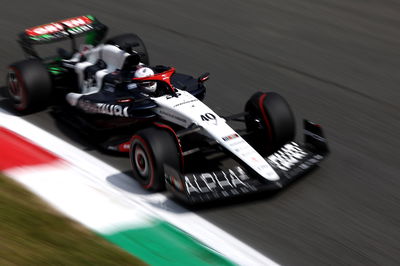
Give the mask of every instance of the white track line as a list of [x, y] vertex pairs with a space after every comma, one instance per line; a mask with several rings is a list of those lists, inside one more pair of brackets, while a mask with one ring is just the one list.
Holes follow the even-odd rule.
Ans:
[[[74, 182], [81, 182], [94, 188], [98, 192], [106, 194], [110, 201], [116, 201], [130, 213], [134, 209], [140, 217], [149, 216], [164, 220], [172, 224], [191, 235], [213, 249], [240, 265], [278, 265], [278, 264], [221, 229], [197, 215], [183, 208], [162, 194], [148, 194], [131, 178], [109, 165], [30, 123], [5, 111], [0, 108], [0, 125], [15, 132], [36, 144], [52, 152], [70, 164], [69, 168], [75, 168], [74, 171], [80, 171], [79, 179], [75, 178]], [[85, 214], [75, 209], [79, 204], [72, 199], [76, 193], [87, 193], [87, 202], [81, 204], [90, 204], [95, 208], [102, 208], [105, 214], [112, 217], [113, 211], [105, 203], [98, 202], [93, 198], [94, 194], [88, 191], [82, 191], [77, 187], [70, 187], [66, 182], [63, 186], [70, 196], [66, 198], [60, 198], [58, 203], [52, 200], [51, 204], [87, 226], [95, 230], [114, 230], [106, 227], [113, 226], [103, 222], [91, 221], [89, 217], [84, 218]], [[49, 200], [46, 194], [52, 192], [47, 189], [45, 185], [55, 181], [48, 179], [36, 184], [28, 184], [32, 179], [24, 178], [24, 182], [43, 198]], [[62, 173], [53, 169], [57, 175], [65, 175], [73, 181], [73, 177], [67, 172]], [[65, 201], [71, 200], [71, 204], [66, 207]], [[113, 184], [108, 180], [113, 176]], [[129, 190], [119, 188], [121, 187], [128, 188]], [[34, 174], [30, 171], [29, 175]]]

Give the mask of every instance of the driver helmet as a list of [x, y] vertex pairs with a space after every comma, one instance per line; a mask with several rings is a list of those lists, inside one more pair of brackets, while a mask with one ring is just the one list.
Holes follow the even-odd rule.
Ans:
[[[141, 67], [137, 69], [134, 75], [135, 78], [140, 78], [152, 76], [154, 75], [154, 71], [150, 68], [146, 67]], [[148, 92], [155, 92], [157, 87], [157, 86], [156, 82], [144, 82], [139, 85]]]

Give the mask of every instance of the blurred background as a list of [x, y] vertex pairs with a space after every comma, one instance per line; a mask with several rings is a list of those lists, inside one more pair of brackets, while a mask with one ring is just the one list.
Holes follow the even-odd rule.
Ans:
[[[2, 0], [0, 15], [0, 74], [5, 77], [7, 65], [24, 57], [15, 40], [17, 33], [29, 27], [73, 16], [92, 14], [109, 27], [109, 36], [132, 32], [137, 34], [144, 40], [150, 55], [151, 64], [174, 65], [178, 71], [196, 76], [204, 72], [211, 72], [206, 103], [223, 116], [243, 110], [246, 100], [255, 90], [276, 91], [286, 98], [295, 112], [298, 123], [298, 138], [301, 139], [301, 119], [306, 118], [319, 123], [324, 127], [332, 153], [319, 169], [273, 197], [196, 211], [200, 215], [283, 265], [400, 265], [400, 140], [400, 72], [400, 3], [392, 0], [255, 0], [195, 1], [181, 0], [159, 1], [154, 0], [140, 1], [123, 0], [105, 1], [88, 0], [48, 1]], [[46, 111], [25, 118], [79, 147], [81, 142], [65, 135]], [[111, 157], [94, 150], [87, 151], [125, 172], [130, 169], [128, 159]]]

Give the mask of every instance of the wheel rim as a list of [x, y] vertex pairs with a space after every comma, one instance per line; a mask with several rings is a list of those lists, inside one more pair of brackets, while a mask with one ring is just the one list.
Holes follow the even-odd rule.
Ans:
[[22, 85], [18, 78], [16, 74], [13, 70], [10, 70], [9, 74], [8, 72], [8, 90], [11, 97], [15, 102], [20, 103], [21, 103], [22, 98], [23, 94], [22, 89]]
[[149, 161], [146, 153], [140, 145], [136, 145], [135, 147], [134, 154], [134, 158], [135, 168], [136, 168], [139, 175], [142, 179], [148, 179], [149, 175]]

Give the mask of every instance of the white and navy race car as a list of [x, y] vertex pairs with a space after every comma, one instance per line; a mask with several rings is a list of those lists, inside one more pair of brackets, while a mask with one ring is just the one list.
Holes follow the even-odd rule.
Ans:
[[[208, 72], [196, 78], [176, 72], [174, 68], [166, 66], [149, 66], [149, 56], [142, 40], [135, 34], [120, 35], [102, 42], [108, 28], [92, 16], [82, 16], [27, 29], [20, 36], [20, 43], [28, 58], [10, 65], [7, 77], [9, 97], [15, 109], [21, 112], [32, 112], [52, 104], [55, 116], [87, 134], [105, 149], [129, 154], [134, 178], [147, 190], [161, 191], [167, 188], [179, 199], [189, 203], [197, 203], [266, 191], [281, 189], [319, 164], [330, 153], [320, 125], [304, 120], [304, 144], [295, 142], [295, 119], [290, 107], [283, 97], [274, 92], [258, 92], [251, 96], [244, 106], [244, 111], [224, 118], [202, 102], [206, 91], [204, 83], [209, 77]], [[58, 41], [69, 38], [72, 42], [72, 52], [60, 49], [55, 57], [41, 58], [34, 50], [34, 45]], [[75, 38], [86, 35], [86, 42], [78, 50]], [[242, 128], [234, 128], [230, 125], [232, 121], [243, 124]]]

